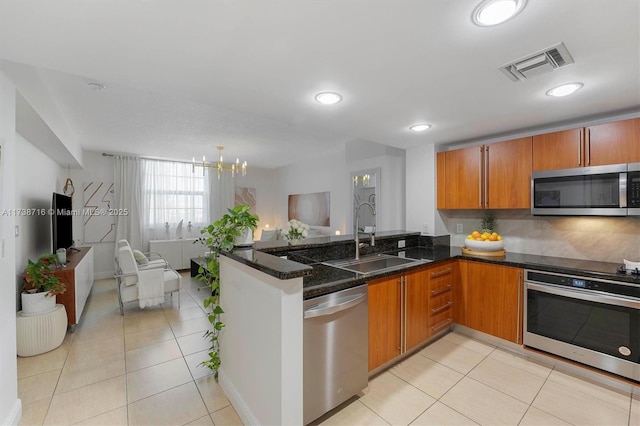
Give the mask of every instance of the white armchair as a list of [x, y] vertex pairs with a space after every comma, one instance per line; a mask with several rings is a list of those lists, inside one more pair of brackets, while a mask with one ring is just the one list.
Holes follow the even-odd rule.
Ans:
[[171, 269], [156, 268], [143, 270], [139, 268], [134, 256], [133, 252], [130, 247], [128, 245], [119, 247], [116, 259], [116, 273], [115, 275], [117, 282], [120, 310], [122, 316], [124, 313], [124, 303], [135, 301], [139, 302], [141, 308], [163, 302], [165, 294], [170, 293], [172, 298], [174, 292], [178, 292], [178, 309], [180, 306], [180, 301], [181, 277], [179, 273]]
[[168, 262], [164, 259], [160, 253], [154, 252], [150, 252], [144, 253], [138, 250], [133, 249], [125, 238], [117, 242], [118, 249], [124, 247], [130, 247], [132, 251], [139, 270], [156, 269], [158, 268], [163, 269], [170, 269], [171, 267]]

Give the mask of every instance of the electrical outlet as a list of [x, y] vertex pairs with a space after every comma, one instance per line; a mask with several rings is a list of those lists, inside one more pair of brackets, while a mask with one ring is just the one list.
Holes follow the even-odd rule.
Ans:
[[405, 240], [399, 240], [398, 243], [398, 248], [405, 248]]
[[464, 229], [463, 224], [460, 224], [460, 223], [456, 225], [456, 231], [459, 235], [460, 234], [464, 233]]
[[428, 224], [423, 224], [422, 231], [423, 234], [428, 234], [429, 230], [428, 232]]

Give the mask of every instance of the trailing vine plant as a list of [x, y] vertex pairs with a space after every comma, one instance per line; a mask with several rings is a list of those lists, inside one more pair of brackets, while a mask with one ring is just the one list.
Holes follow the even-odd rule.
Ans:
[[212, 370], [217, 380], [220, 363], [220, 333], [225, 325], [221, 320], [221, 314], [225, 313], [220, 304], [220, 270], [219, 257], [221, 252], [232, 250], [235, 238], [242, 235], [245, 228], [256, 229], [259, 219], [257, 215], [249, 213], [249, 205], [239, 205], [230, 210], [218, 220], [201, 230], [202, 235], [199, 239], [200, 243], [206, 246], [210, 250], [205, 256], [204, 265], [200, 265], [196, 279], [205, 284], [211, 290], [211, 295], [202, 301], [212, 328], [203, 335], [210, 340], [209, 358], [200, 364]]

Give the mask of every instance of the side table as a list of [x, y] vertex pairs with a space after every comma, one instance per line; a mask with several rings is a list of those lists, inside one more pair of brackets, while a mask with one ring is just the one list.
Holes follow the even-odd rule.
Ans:
[[23, 357], [38, 355], [53, 350], [62, 344], [67, 330], [67, 313], [64, 305], [57, 303], [55, 309], [49, 312], [30, 316], [23, 316], [22, 311], [18, 311], [16, 317], [17, 355]]

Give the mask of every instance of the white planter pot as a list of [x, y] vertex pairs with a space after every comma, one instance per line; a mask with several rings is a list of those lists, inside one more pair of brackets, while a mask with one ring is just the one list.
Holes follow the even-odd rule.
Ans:
[[253, 244], [254, 243], [253, 238], [253, 232], [251, 228], [246, 227], [241, 235], [234, 238], [234, 245], [237, 246], [248, 246]]
[[36, 293], [21, 293], [22, 309], [22, 316], [32, 316], [53, 311], [56, 307], [56, 295], [50, 296], [49, 297], [48, 292], [40, 292]]

